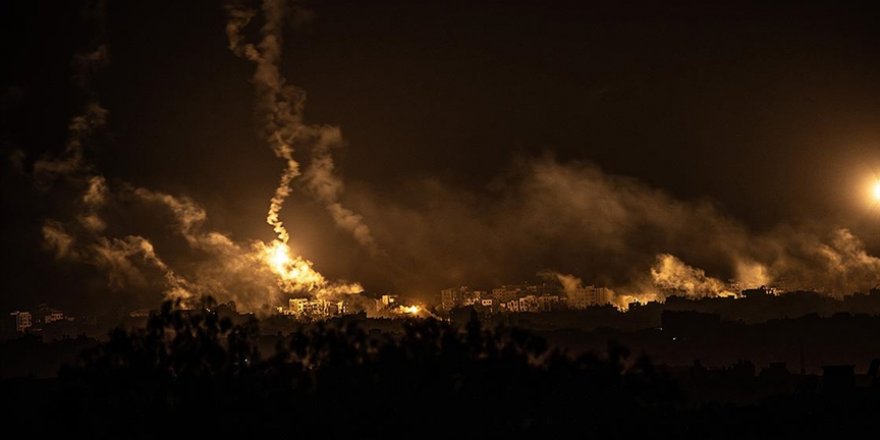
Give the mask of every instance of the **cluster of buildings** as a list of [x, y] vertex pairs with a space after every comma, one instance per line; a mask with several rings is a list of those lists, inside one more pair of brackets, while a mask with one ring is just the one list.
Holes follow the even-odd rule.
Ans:
[[4, 319], [2, 329], [2, 334], [4, 338], [12, 337], [27, 333], [32, 333], [39, 334], [49, 327], [55, 327], [59, 324], [73, 320], [73, 318], [65, 315], [62, 311], [52, 308], [44, 304], [40, 304], [34, 310], [28, 311], [17, 310], [12, 312]]
[[366, 312], [372, 316], [393, 317], [397, 315], [413, 315], [418, 314], [423, 310], [420, 306], [408, 305], [400, 299], [399, 295], [385, 294], [376, 299], [370, 299], [366, 297], [354, 296], [339, 300], [318, 299], [310, 298], [292, 298], [288, 300], [288, 308], [278, 307], [277, 311], [282, 314], [292, 316], [298, 319], [313, 320], [322, 320], [344, 315]]
[[347, 309], [345, 300], [335, 300], [308, 298], [292, 298], [288, 300], [288, 308], [279, 307], [278, 311], [283, 314], [287, 315], [291, 315], [299, 319], [308, 319], [315, 320], [326, 319], [352, 312]]
[[473, 290], [465, 286], [443, 289], [440, 293], [440, 310], [448, 312], [456, 308], [472, 306], [482, 311], [493, 313], [539, 312], [566, 309], [585, 309], [589, 307], [610, 304], [612, 299], [611, 291], [605, 287], [587, 286], [565, 291], [558, 286], [545, 284], [504, 285], [490, 290]]

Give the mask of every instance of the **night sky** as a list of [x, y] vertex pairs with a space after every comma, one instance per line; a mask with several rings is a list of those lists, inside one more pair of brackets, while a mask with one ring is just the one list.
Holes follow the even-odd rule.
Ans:
[[[338, 200], [370, 230], [376, 248], [361, 245], [297, 179], [281, 213], [294, 249], [331, 280], [359, 281], [369, 294], [390, 291], [431, 302], [441, 288], [462, 284], [485, 288], [535, 278], [539, 271], [556, 271], [623, 292], [645, 291], [664, 254], [705, 279], [780, 282], [839, 295], [880, 285], [880, 201], [870, 201], [870, 188], [880, 177], [880, 14], [871, 2], [603, 2], [309, 1], [308, 11], [287, 17], [279, 69], [289, 83], [305, 91], [305, 124], [339, 126], [345, 142], [332, 148], [336, 174], [346, 185]], [[197, 285], [204, 276], [233, 287], [246, 281], [221, 279], [202, 269], [221, 258], [182, 239], [169, 212], [146, 202], [139, 188], [194, 201], [208, 216], [200, 226], [241, 243], [275, 238], [265, 213], [284, 166], [262, 136], [259, 98], [255, 98], [254, 64], [231, 53], [225, 31], [228, 17], [220, 2], [63, 2], [3, 0], [0, 10], [4, 64], [0, 78], [2, 173], [3, 310], [47, 302], [73, 311], [154, 306], [165, 290], [155, 266], [138, 253], [126, 256], [144, 279], [114, 279], [109, 268], [85, 258], [62, 257], [44, 236], [47, 221], [61, 223], [72, 236], [85, 188], [82, 178], [39, 179], [34, 164], [58, 157], [65, 149], [70, 121], [92, 100], [107, 110], [107, 123], [84, 141], [81, 175], [104, 176], [111, 195], [100, 208], [104, 237], [146, 237], [169, 268]], [[107, 58], [85, 87], [77, 87], [75, 54], [105, 44]], [[305, 170], [313, 163], [307, 149], [296, 149]], [[204, 287], [222, 300], [239, 295]], [[248, 38], [258, 40], [259, 14]]]

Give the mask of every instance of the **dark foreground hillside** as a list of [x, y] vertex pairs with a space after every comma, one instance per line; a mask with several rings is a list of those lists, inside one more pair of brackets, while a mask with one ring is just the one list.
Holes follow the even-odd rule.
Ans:
[[[78, 364], [63, 368], [57, 379], [20, 379], [3, 381], [4, 417], [38, 436], [83, 434], [89, 438], [146, 438], [188, 436], [234, 437], [273, 434], [289, 437], [352, 438], [470, 436], [543, 438], [559, 434], [612, 438], [747, 438], [836, 436], [874, 427], [880, 412], [880, 385], [875, 374], [854, 379], [850, 371], [831, 371], [827, 377], [745, 374], [733, 367], [721, 375], [695, 368], [684, 375], [653, 365], [646, 357], [631, 356], [625, 348], [611, 344], [604, 354], [573, 357], [549, 348], [544, 340], [516, 328], [483, 328], [475, 318], [462, 329], [434, 320], [407, 322], [401, 335], [367, 332], [352, 323], [315, 324], [280, 338], [274, 353], [259, 353], [256, 321], [238, 325], [217, 316], [208, 302], [202, 310], [184, 311], [167, 302], [142, 329], [114, 331], [109, 340], [83, 353]], [[724, 393], [738, 394], [742, 389], [756, 389], [749, 399], [726, 399]]]

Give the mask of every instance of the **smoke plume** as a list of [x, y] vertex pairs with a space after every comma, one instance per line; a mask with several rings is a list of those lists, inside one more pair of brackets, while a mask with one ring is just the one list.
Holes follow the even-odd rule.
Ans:
[[[364, 290], [359, 284], [329, 281], [312, 268], [313, 264], [308, 260], [288, 254], [289, 248], [276, 242], [267, 244], [257, 240], [244, 243], [237, 242], [227, 234], [209, 229], [205, 225], [208, 219], [206, 211], [193, 201], [184, 197], [180, 198], [143, 188], [136, 188], [131, 191], [132, 197], [153, 207], [164, 207], [171, 216], [171, 232], [185, 240], [189, 250], [179, 250], [180, 258], [190, 269], [187, 273], [199, 295], [210, 295], [223, 301], [232, 300], [244, 310], [259, 310], [267, 305], [283, 303], [283, 294], [308, 294], [317, 298], [328, 299], [359, 293]], [[277, 265], [275, 258], [281, 258], [283, 264]]]
[[312, 197], [324, 205], [337, 225], [351, 234], [358, 243], [375, 253], [377, 248], [368, 226], [363, 222], [363, 218], [341, 204], [340, 197], [344, 189], [342, 182], [334, 173], [334, 165], [330, 148], [335, 145], [341, 145], [341, 133], [338, 127], [307, 125], [302, 118], [306, 92], [286, 82], [279, 69], [283, 41], [282, 32], [285, 19], [290, 13], [298, 21], [304, 21], [311, 13], [297, 3], [289, 4], [282, 0], [263, 0], [261, 8], [264, 21], [260, 31], [261, 40], [257, 43], [248, 43], [245, 34], [246, 28], [257, 14], [255, 10], [239, 3], [231, 2], [226, 5], [228, 20], [226, 29], [230, 51], [256, 64], [253, 80], [256, 90], [258, 114], [264, 120], [262, 134], [277, 156], [286, 162], [278, 187], [270, 202], [267, 221], [274, 229], [281, 243], [287, 243], [290, 235], [280, 218], [280, 213], [285, 201], [291, 194], [291, 186], [300, 173], [300, 165], [294, 157], [294, 144], [312, 151], [312, 157], [307, 174], [306, 184]]
[[340, 128], [329, 126], [321, 126], [310, 129], [315, 135], [315, 141], [312, 149], [313, 153], [304, 177], [305, 182], [312, 196], [323, 204], [337, 225], [351, 234], [359, 244], [374, 254], [378, 252], [378, 248], [368, 227], [364, 224], [362, 216], [343, 206], [339, 201], [344, 189], [344, 182], [334, 173], [335, 165], [331, 152], [331, 148], [343, 145]]
[[[358, 216], [337, 203], [343, 184], [332, 174], [333, 164], [328, 148], [342, 139], [335, 127], [313, 127], [302, 124], [302, 91], [286, 85], [277, 68], [281, 50], [281, 28], [288, 14], [284, 2], [266, 1], [263, 5], [264, 24], [261, 30], [262, 39], [258, 45], [244, 44], [240, 32], [255, 15], [255, 11], [229, 7], [228, 34], [232, 51], [256, 63], [254, 78], [265, 137], [277, 156], [285, 160], [286, 168], [271, 201], [267, 220], [279, 238], [270, 243], [254, 240], [235, 240], [229, 234], [208, 229], [206, 211], [192, 199], [120, 182], [112, 187], [86, 158], [86, 147], [106, 123], [108, 114], [90, 88], [92, 76], [107, 64], [108, 47], [100, 42], [96, 48], [74, 54], [74, 83], [83, 89], [88, 100], [83, 113], [72, 118], [64, 151], [56, 157], [42, 159], [34, 164], [35, 183], [48, 191], [59, 177], [82, 194], [75, 202], [75, 213], [70, 221], [45, 220], [42, 230], [44, 245], [57, 259], [92, 266], [106, 274], [108, 287], [115, 291], [126, 289], [161, 290], [167, 298], [184, 300], [184, 305], [197, 297], [211, 295], [221, 301], [235, 301], [242, 310], [265, 311], [267, 307], [283, 303], [286, 295], [306, 295], [326, 299], [363, 292], [363, 288], [356, 283], [330, 281], [314, 270], [312, 262], [293, 254], [288, 244], [289, 234], [279, 215], [294, 179], [300, 174], [293, 147], [294, 141], [315, 147], [321, 159], [310, 174], [315, 196], [326, 203], [335, 220], [347, 226], [359, 241], [371, 237]], [[173, 264], [159, 256], [158, 247], [174, 250]], [[105, 218], [108, 212], [128, 217], [129, 221]], [[144, 215], [149, 218], [141, 224], [130, 219]], [[154, 224], [169, 225], [164, 231], [157, 231]]]

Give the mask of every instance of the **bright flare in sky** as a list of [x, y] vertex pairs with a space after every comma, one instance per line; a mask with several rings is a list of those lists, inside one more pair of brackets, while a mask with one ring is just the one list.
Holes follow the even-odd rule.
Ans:
[[289, 293], [302, 293], [307, 292], [319, 298], [330, 298], [340, 295], [354, 294], [363, 292], [363, 287], [359, 283], [330, 282], [312, 267], [312, 262], [294, 255], [287, 243], [276, 239], [269, 243], [258, 242], [256, 246], [258, 258], [273, 272], [278, 276], [278, 284], [282, 291]]
[[272, 270], [279, 276], [285, 290], [297, 291], [302, 290], [310, 291], [324, 287], [327, 283], [323, 276], [312, 268], [312, 263], [299, 257], [291, 257], [291, 251], [288, 245], [278, 240], [274, 240], [272, 243], [264, 248], [264, 259]]
[[877, 181], [874, 185], [872, 189], [872, 196], [875, 201], [880, 202], [880, 181]]

